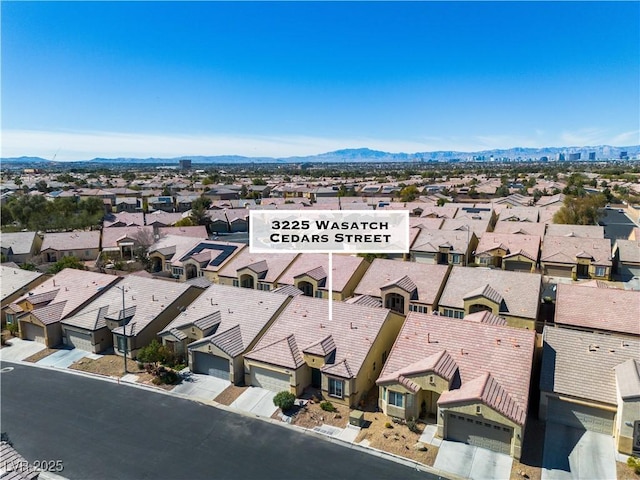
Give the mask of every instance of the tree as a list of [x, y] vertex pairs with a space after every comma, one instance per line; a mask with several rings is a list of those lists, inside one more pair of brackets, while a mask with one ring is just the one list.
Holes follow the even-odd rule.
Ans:
[[260, 178], [253, 178], [252, 180], [252, 184], [258, 186], [263, 186], [267, 185], [267, 183], [264, 179]]
[[55, 263], [49, 268], [48, 273], [55, 274], [67, 268], [82, 270], [86, 269], [84, 265], [77, 257], [73, 256], [65, 256]]
[[281, 391], [274, 396], [273, 401], [274, 405], [280, 408], [283, 412], [289, 410], [294, 407], [296, 397], [294, 394], [287, 391]]
[[509, 196], [509, 190], [508, 185], [504, 184], [502, 185], [496, 189], [495, 194], [496, 197], [505, 197]]
[[176, 222], [174, 226], [179, 227], [190, 226], [194, 226], [194, 223], [191, 217], [187, 217], [183, 218], [177, 222]]
[[409, 202], [413, 201], [419, 196], [419, 192], [418, 188], [414, 185], [410, 185], [405, 187], [400, 191], [401, 201], [404, 202]]
[[190, 215], [190, 219], [194, 225], [206, 225], [210, 222], [210, 218], [207, 214], [207, 210], [212, 201], [206, 197], [201, 197], [192, 202], [192, 207]]
[[587, 195], [583, 197], [571, 196], [567, 196], [564, 201], [564, 205], [555, 214], [553, 218], [553, 222], [559, 224], [588, 225], [596, 225], [602, 214], [601, 210], [606, 204], [606, 197], [600, 193], [596, 195]]
[[246, 185], [242, 185], [240, 192], [240, 198], [247, 198], [248, 194], [248, 189]]

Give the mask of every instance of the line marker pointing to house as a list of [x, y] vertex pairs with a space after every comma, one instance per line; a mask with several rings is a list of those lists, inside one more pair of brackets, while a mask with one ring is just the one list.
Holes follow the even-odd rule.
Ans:
[[333, 309], [333, 294], [332, 296], [333, 288], [332, 279], [333, 275], [332, 260], [332, 254], [331, 251], [328, 255], [328, 282], [329, 304], [329, 312], [328, 321], [332, 323]]

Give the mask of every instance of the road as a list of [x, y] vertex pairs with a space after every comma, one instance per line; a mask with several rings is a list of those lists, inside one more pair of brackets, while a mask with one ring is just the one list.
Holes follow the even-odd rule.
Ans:
[[1, 373], [0, 416], [2, 431], [7, 433], [14, 447], [29, 461], [61, 460], [65, 466], [61, 474], [70, 479], [224, 479], [283, 479], [324, 478], [339, 479], [438, 478], [426, 473], [290, 429], [172, 396], [63, 372], [3, 362], [0, 367], [13, 367], [13, 371]]

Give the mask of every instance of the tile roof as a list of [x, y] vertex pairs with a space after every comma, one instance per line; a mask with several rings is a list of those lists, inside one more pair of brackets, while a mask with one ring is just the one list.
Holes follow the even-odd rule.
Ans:
[[505, 271], [497, 269], [460, 267], [453, 267], [439, 301], [440, 306], [464, 309], [464, 297], [471, 293], [484, 288], [488, 285], [503, 298], [504, 302], [499, 313], [535, 320], [537, 316], [540, 300], [542, 278], [540, 274]]
[[619, 255], [619, 260], [623, 263], [640, 264], [640, 239], [636, 240], [629, 240], [617, 239], [615, 245]]
[[546, 230], [546, 225], [543, 223], [519, 222], [511, 221], [499, 221], [495, 225], [493, 233], [498, 234], [498, 233], [522, 235], [526, 235], [537, 236], [541, 238], [544, 237]]
[[66, 301], [62, 301], [60, 302], [50, 303], [45, 306], [32, 310], [31, 314], [35, 317], [42, 323], [45, 325], [49, 325], [60, 321], [63, 315], [64, 310], [66, 305]]
[[430, 305], [434, 304], [438, 293], [446, 278], [449, 267], [445, 265], [435, 265], [384, 259], [374, 259], [370, 266], [355, 290], [354, 295], [366, 295], [377, 298], [381, 298], [381, 287], [406, 275], [417, 286], [417, 297], [414, 301]]
[[164, 236], [168, 235], [188, 237], [200, 239], [208, 239], [208, 233], [205, 225], [199, 225], [197, 226], [191, 226], [175, 227], [169, 226], [163, 227], [159, 227], [158, 232], [160, 236]]
[[120, 281], [119, 277], [68, 268], [63, 270], [51, 278], [34, 288], [30, 292], [16, 300], [16, 304], [25, 300], [32, 302], [37, 301], [38, 304], [47, 303], [64, 303], [64, 307], [60, 313], [60, 320], [74, 313], [81, 305], [95, 297], [99, 297], [105, 289]]
[[0, 245], [3, 250], [7, 250], [11, 249], [14, 255], [29, 254], [36, 238], [36, 232], [11, 232], [7, 233], [3, 232], [0, 236]]
[[460, 383], [454, 382], [450, 393], [441, 395], [441, 401], [449, 403], [454, 401], [481, 400], [518, 423], [523, 425], [528, 405], [529, 387], [535, 342], [535, 332], [525, 329], [463, 321], [447, 317], [410, 312], [396, 341], [381, 373], [382, 380], [391, 377], [398, 372], [408, 377], [426, 367], [440, 368], [444, 377], [459, 379]]
[[354, 304], [371, 307], [382, 307], [382, 301], [378, 298], [373, 297], [368, 295], [360, 295], [358, 296], [352, 297], [346, 300], [346, 303]]
[[336, 350], [335, 342], [332, 335], [329, 335], [324, 338], [313, 343], [303, 348], [303, 352], [315, 355], [325, 356], [328, 355]]
[[455, 218], [457, 219], [445, 219], [441, 227], [441, 230], [446, 231], [456, 231], [466, 233], [468, 227], [478, 238], [481, 238], [483, 234], [489, 230], [490, 226], [490, 222], [489, 218], [481, 220], [467, 219]]
[[539, 218], [539, 209], [536, 207], [515, 207], [503, 209], [499, 214], [499, 220], [506, 221], [529, 222], [533, 223], [537, 223]]
[[612, 255], [611, 240], [607, 239], [555, 236], [550, 236], [547, 234], [543, 240], [540, 262], [575, 264], [578, 256], [585, 258], [591, 258], [594, 265], [608, 266], [612, 266]]
[[146, 224], [148, 225], [169, 226], [173, 225], [182, 219], [183, 217], [181, 213], [177, 213], [165, 212], [159, 210], [151, 213], [146, 214]]
[[271, 290], [272, 293], [276, 293], [285, 295], [290, 296], [296, 296], [305, 294], [301, 290], [297, 288], [292, 285], [284, 285], [275, 289]]
[[630, 359], [640, 358], [640, 340], [636, 338], [622, 338], [615, 336], [549, 326], [545, 326], [543, 336], [544, 340], [540, 384], [540, 390], [616, 405], [616, 382], [614, 368]]
[[[252, 254], [248, 248], [245, 248], [236, 255], [230, 260], [226, 264], [218, 273], [220, 277], [237, 278], [237, 270], [244, 268], [250, 265], [262, 262], [266, 262], [268, 269], [263, 280], [270, 283], [275, 282], [290, 265], [294, 260], [298, 254], [285, 254], [281, 253], [263, 254]], [[264, 268], [262, 265], [258, 268]]]
[[640, 291], [604, 288], [592, 288], [578, 284], [558, 284], [556, 294], [555, 323], [589, 329], [617, 332], [640, 336], [640, 323], [638, 315], [640, 311]]
[[476, 249], [476, 255], [490, 252], [500, 247], [507, 252], [507, 256], [519, 254], [525, 256], [536, 263], [539, 256], [540, 250], [541, 237], [528, 235], [489, 232], [484, 234], [480, 240]]
[[419, 233], [410, 248], [411, 252], [438, 252], [441, 247], [452, 247], [452, 252], [455, 253], [463, 254], [467, 251], [469, 243], [472, 237], [473, 231], [464, 231], [452, 230], [450, 231], [421, 229]]
[[321, 371], [334, 375], [349, 378], [358, 374], [369, 351], [390, 313], [387, 309], [366, 307], [340, 302], [333, 302], [333, 314], [330, 322], [328, 318], [328, 303], [324, 300], [301, 296], [293, 298], [289, 304], [259, 341], [254, 350], [245, 355], [245, 357], [289, 368], [296, 368], [301, 365], [296, 356], [286, 352], [282, 346], [283, 340], [293, 337], [295, 344], [304, 348], [332, 336], [336, 348], [332, 363], [325, 364]]
[[490, 312], [485, 310], [463, 316], [465, 321], [472, 321], [486, 324], [495, 325], [500, 325], [505, 326], [508, 324], [504, 318], [497, 316]]
[[40, 471], [35, 469], [32, 465], [13, 448], [9, 442], [3, 440], [0, 443], [0, 463], [2, 467], [0, 470], [2, 473], [1, 478], [4, 480], [35, 480], [39, 477]]
[[104, 228], [102, 235], [102, 248], [117, 247], [121, 241], [134, 241], [138, 244], [143, 245], [151, 245], [154, 241], [154, 231], [152, 226], [130, 226], [128, 227]]
[[140, 213], [120, 212], [121, 213], [116, 213], [105, 216], [103, 223], [104, 228], [116, 228], [122, 226], [141, 226], [145, 225], [144, 213]]
[[242, 354], [246, 349], [249, 346], [243, 342], [242, 329], [240, 325], [235, 325], [234, 327], [206, 338], [207, 341], [219, 348], [228, 355], [232, 357], [235, 357]]
[[[241, 327], [232, 335], [241, 335], [241, 343], [245, 348], [252, 344], [260, 332], [271, 321], [278, 310], [290, 300], [288, 296], [270, 292], [213, 284], [208, 288], [182, 313], [175, 318], [160, 334], [168, 332], [172, 329], [180, 329], [198, 323], [203, 327], [210, 328], [214, 326], [219, 315], [220, 321], [218, 326], [211, 335], [190, 345], [197, 345], [211, 341], [213, 337], [222, 344], [231, 340], [226, 336], [218, 337], [223, 333], [236, 327]], [[240, 340], [236, 339], [234, 344], [240, 344]]]
[[92, 249], [98, 249], [100, 245], [100, 231], [79, 231], [60, 233], [45, 233], [41, 249], [41, 251], [50, 250], [62, 251]]
[[[305, 274], [309, 274], [317, 276], [316, 280], [321, 280], [327, 276], [326, 273], [329, 269], [328, 254], [322, 254], [302, 253], [295, 259], [289, 267], [277, 280], [278, 285], [293, 285], [295, 278]], [[340, 254], [334, 254], [332, 258], [332, 270], [333, 274], [332, 283], [333, 290], [339, 292], [343, 291], [355, 272], [366, 260], [362, 257]], [[329, 287], [327, 282], [321, 288], [326, 289]]]
[[183, 266], [183, 262], [191, 257], [192, 255], [207, 251], [211, 252], [211, 261], [204, 269], [208, 271], [218, 271], [226, 265], [246, 247], [246, 244], [238, 243], [206, 240], [198, 238], [180, 236], [178, 235], [168, 235], [156, 241], [149, 249], [150, 254], [157, 252], [166, 256], [171, 255], [170, 260], [171, 265], [175, 267], [179, 267]]
[[269, 344], [263, 345], [261, 341], [252, 351], [248, 353], [245, 357], [262, 362], [293, 369], [297, 369], [305, 363], [303, 357], [298, 348], [294, 335], [292, 334], [281, 339]]
[[501, 294], [494, 289], [488, 284], [486, 284], [469, 292], [463, 296], [463, 300], [467, 300], [476, 297], [483, 297], [488, 299], [497, 304], [501, 304], [504, 300]]
[[395, 371], [380, 377], [377, 382], [379, 384], [391, 383], [397, 381], [403, 377], [418, 375], [423, 374], [430, 371], [450, 381], [453, 380], [455, 375], [458, 370], [458, 366], [452, 356], [445, 350], [441, 350], [429, 356], [412, 363]]
[[220, 310], [193, 321], [193, 325], [203, 331], [212, 327], [220, 323], [222, 319]]
[[623, 400], [634, 399], [640, 398], [640, 361], [637, 359], [630, 359], [614, 367], [617, 385], [620, 392], [620, 395]]
[[397, 287], [401, 289], [410, 294], [416, 291], [417, 287], [413, 281], [406, 274], [400, 278], [387, 283], [387, 284], [380, 286], [381, 290], [391, 287]]
[[581, 238], [604, 239], [604, 226], [586, 225], [549, 224], [547, 227], [544, 241], [546, 242], [546, 237], [574, 237]]
[[[121, 288], [125, 293], [124, 297], [125, 308], [124, 317], [133, 316], [127, 325], [127, 334], [131, 333], [132, 327], [137, 334], [145, 328], [159, 316], [169, 309], [169, 307], [192, 287], [184, 283], [170, 282], [130, 275], [122, 278], [117, 288], [105, 289], [104, 293], [87, 305], [74, 316], [64, 320], [62, 324], [93, 330], [106, 326], [105, 318], [111, 318], [118, 319], [122, 318], [123, 297]], [[122, 327], [118, 327], [113, 331], [117, 333], [122, 332]], [[169, 312], [175, 315], [178, 311]]]
[[31, 283], [44, 276], [41, 272], [36, 272], [0, 265], [0, 299], [3, 300], [13, 294], [27, 287]]

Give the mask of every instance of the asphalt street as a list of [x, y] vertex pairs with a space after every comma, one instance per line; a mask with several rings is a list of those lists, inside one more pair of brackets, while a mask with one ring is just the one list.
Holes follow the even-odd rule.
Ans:
[[60, 474], [70, 479], [247, 479], [367, 479], [428, 479], [437, 477], [363, 452], [347, 448], [303, 433], [180, 398], [87, 377], [40, 368], [2, 362], [0, 367], [14, 367], [11, 371], [0, 372], [0, 425], [18, 451], [29, 461], [63, 461], [64, 469]]

